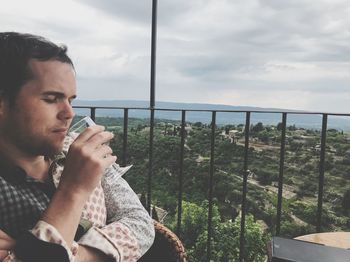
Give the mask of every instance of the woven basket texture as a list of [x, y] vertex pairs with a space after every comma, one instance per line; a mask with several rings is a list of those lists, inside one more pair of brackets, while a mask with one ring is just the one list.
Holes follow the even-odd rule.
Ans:
[[151, 247], [144, 255], [138, 262], [188, 262], [184, 247], [182, 243], [178, 237], [172, 231], [162, 224], [154, 220], [155, 232], [155, 241]]

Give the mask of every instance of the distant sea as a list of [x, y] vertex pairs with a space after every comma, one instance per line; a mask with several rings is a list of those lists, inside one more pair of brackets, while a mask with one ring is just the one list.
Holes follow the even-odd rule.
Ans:
[[[287, 118], [287, 126], [292, 125], [299, 127], [311, 129], [321, 129], [322, 125], [322, 114], [308, 114], [307, 111], [281, 109], [277, 108], [268, 108], [222, 105], [212, 104], [190, 103], [156, 102], [156, 109], [170, 109], [179, 111], [173, 111], [155, 110], [155, 118], [162, 119], [177, 120], [181, 120], [181, 110], [209, 110], [207, 111], [188, 111], [186, 114], [186, 122], [195, 122], [210, 123], [212, 118], [211, 110], [217, 110], [238, 111], [238, 112], [217, 112], [216, 122], [218, 125], [233, 124], [244, 124], [246, 114], [240, 111], [255, 111], [251, 113], [251, 123], [261, 122], [265, 125], [276, 125], [283, 120], [280, 112], [284, 112], [288, 113]], [[129, 117], [136, 118], [150, 118], [150, 111], [145, 109], [149, 108], [149, 101], [127, 100], [75, 100], [72, 106], [101, 107], [112, 107], [129, 108]], [[328, 129], [334, 128], [339, 130], [350, 131], [350, 116], [328, 116]], [[96, 116], [105, 117], [123, 117], [124, 113], [122, 109], [96, 109]], [[89, 115], [91, 110], [87, 109], [75, 108], [76, 115]], [[263, 113], [260, 111], [268, 111], [272, 113]], [[306, 114], [300, 114], [302, 111]]]

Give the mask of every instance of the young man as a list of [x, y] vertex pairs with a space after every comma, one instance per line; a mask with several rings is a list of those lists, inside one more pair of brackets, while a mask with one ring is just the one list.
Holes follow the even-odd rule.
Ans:
[[[66, 135], [74, 114], [71, 103], [76, 96], [76, 83], [73, 63], [66, 53], [66, 48], [58, 46], [39, 36], [10, 32], [0, 33], [0, 260], [32, 262], [49, 261], [136, 261], [152, 244], [154, 237], [154, 230], [152, 220], [130, 187], [122, 178], [115, 181], [106, 183], [104, 173], [113, 171], [108, 168], [116, 159], [107, 143], [114, 136], [101, 126], [88, 127], [69, 147], [64, 144]], [[85, 227], [88, 223], [93, 226]]]

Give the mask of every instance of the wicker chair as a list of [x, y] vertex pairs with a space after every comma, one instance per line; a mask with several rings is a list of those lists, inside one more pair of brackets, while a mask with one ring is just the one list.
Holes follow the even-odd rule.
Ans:
[[139, 262], [188, 262], [187, 258], [184, 247], [183, 247], [182, 243], [176, 235], [169, 229], [162, 224], [154, 220], [155, 232], [155, 239], [153, 244], [149, 250], [140, 258]]

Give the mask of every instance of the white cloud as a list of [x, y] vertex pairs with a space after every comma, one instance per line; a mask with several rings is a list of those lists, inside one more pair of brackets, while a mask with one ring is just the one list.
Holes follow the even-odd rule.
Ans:
[[[350, 43], [350, 7], [347, 0], [248, 0], [178, 0], [164, 0], [158, 2], [157, 85], [156, 96], [157, 100], [186, 102], [222, 103], [236, 105], [242, 105], [350, 112], [345, 97], [349, 95]], [[79, 94], [82, 99], [149, 99], [150, 41], [151, 1], [133, 0], [126, 1], [118, 0], [63, 0], [56, 2], [39, 0], [25, 1], [14, 0], [10, 1], [0, 0], [0, 30], [24, 31], [46, 36], [54, 41], [66, 43], [75, 62], [78, 73]]]

